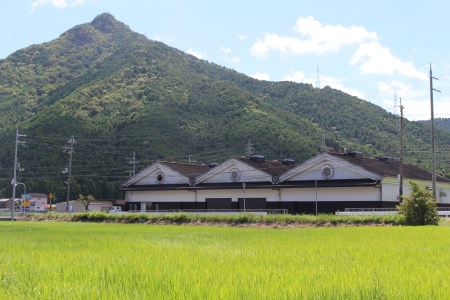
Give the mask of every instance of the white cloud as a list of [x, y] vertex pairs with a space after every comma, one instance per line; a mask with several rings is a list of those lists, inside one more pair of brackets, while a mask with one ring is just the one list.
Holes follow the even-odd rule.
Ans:
[[194, 50], [194, 49], [191, 48], [187, 50], [187, 53], [192, 55], [200, 59], [204, 59], [205, 55], [204, 54]]
[[225, 55], [230, 54], [232, 50], [231, 48], [227, 48], [222, 46], [220, 48]]
[[343, 92], [361, 99], [367, 99], [366, 95], [362, 92], [356, 89], [345, 86], [341, 79], [336, 78], [328, 76], [322, 76], [321, 74], [320, 79], [322, 88], [323, 87], [325, 86], [329, 86], [334, 89], [340, 90]]
[[382, 46], [379, 41], [377, 33], [368, 30], [360, 26], [324, 25], [310, 16], [298, 18], [293, 30], [297, 35], [282, 36], [275, 33], [265, 33], [263, 37], [258, 39], [250, 48], [250, 52], [253, 56], [264, 58], [268, 57], [271, 51], [277, 51], [283, 54], [289, 54], [300, 55], [312, 53], [317, 55], [339, 50], [344, 46], [354, 46], [355, 52], [351, 60], [351, 65], [359, 67], [362, 74], [386, 74], [393, 75], [395, 74], [417, 79], [427, 79], [427, 74], [418, 70], [411, 62], [403, 61], [392, 54], [389, 48]]
[[53, 7], [62, 9], [62, 8], [79, 6], [83, 6], [89, 0], [33, 0], [32, 3], [32, 12], [34, 12], [38, 6], [47, 5], [53, 6]]
[[261, 80], [269, 81], [270, 79], [270, 75], [266, 73], [262, 73], [259, 72], [255, 73], [249, 76], [251, 76], [251, 77], [256, 79]]
[[379, 39], [376, 33], [368, 31], [363, 27], [356, 26], [344, 27], [340, 25], [323, 25], [312, 17], [308, 17], [299, 17], [293, 30], [298, 33], [300, 37], [281, 36], [274, 33], [266, 33], [263, 39], [259, 39], [251, 47], [250, 52], [254, 55], [260, 57], [267, 57], [270, 50], [277, 50], [283, 53], [301, 54], [310, 53], [320, 54], [340, 49], [344, 45], [358, 44], [367, 41]]
[[[320, 78], [321, 83], [321, 87], [328, 86], [334, 89], [340, 90], [345, 93], [355, 96], [361, 99], [366, 99], [366, 95], [364, 93], [352, 88], [347, 87], [343, 84], [341, 79], [336, 78], [328, 76], [321, 75]], [[304, 73], [300, 71], [292, 71], [281, 80], [290, 81], [300, 83], [306, 83], [315, 86], [316, 81], [316, 77], [306, 77]]]
[[351, 61], [352, 65], [360, 64], [360, 69], [363, 74], [391, 74], [397, 73], [404, 76], [427, 80], [427, 74], [424, 73], [417, 70], [411, 62], [405, 62], [394, 56], [388, 48], [384, 47], [377, 41], [373, 41], [373, 42], [361, 44], [354, 55]]
[[[418, 85], [413, 86], [404, 82], [396, 81], [390, 82], [377, 82], [379, 93], [386, 95], [382, 97], [381, 102], [382, 106], [388, 111], [398, 114], [400, 114], [399, 106], [401, 97], [401, 103], [404, 107], [404, 116], [410, 120], [423, 120], [430, 119], [431, 115], [429, 92], [425, 82], [423, 87], [417, 86]], [[434, 102], [435, 117], [445, 117], [445, 115], [440, 115], [438, 114], [447, 111], [446, 107], [449, 99], [441, 99]], [[397, 109], [394, 111], [394, 95], [397, 94]]]
[[[431, 115], [430, 100], [425, 98], [418, 99], [406, 99], [405, 101], [401, 100], [404, 107], [404, 117], [410, 120], [431, 120]], [[434, 114], [435, 118], [448, 118], [448, 115], [443, 112], [446, 106], [448, 110], [448, 105], [446, 105], [445, 101], [434, 102]], [[447, 98], [447, 104], [450, 99]]]
[[221, 46], [220, 48], [224, 55], [223, 59], [229, 63], [237, 64], [240, 63], [240, 58], [232, 54], [232, 49]]

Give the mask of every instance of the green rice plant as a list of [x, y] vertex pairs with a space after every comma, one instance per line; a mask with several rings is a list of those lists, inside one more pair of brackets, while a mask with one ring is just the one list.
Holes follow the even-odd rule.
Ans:
[[74, 222], [0, 222], [0, 294], [2, 299], [447, 299], [450, 286], [448, 278], [450, 226], [398, 227], [332, 227], [310, 228], [247, 228], [204, 226], [180, 226]]

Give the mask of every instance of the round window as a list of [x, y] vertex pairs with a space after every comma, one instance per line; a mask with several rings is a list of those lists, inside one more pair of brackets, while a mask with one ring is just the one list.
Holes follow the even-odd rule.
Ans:
[[322, 170], [322, 176], [324, 179], [328, 179], [332, 178], [334, 174], [334, 170], [332, 166], [330, 165], [325, 165]]
[[163, 183], [164, 181], [164, 175], [163, 173], [159, 173], [156, 175], [156, 179], [158, 183]]
[[240, 173], [238, 169], [232, 169], [230, 175], [232, 181], [238, 181], [240, 178]]

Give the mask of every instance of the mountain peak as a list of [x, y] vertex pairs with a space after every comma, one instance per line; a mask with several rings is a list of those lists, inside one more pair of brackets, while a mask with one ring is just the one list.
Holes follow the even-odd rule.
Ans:
[[123, 23], [116, 20], [114, 16], [108, 13], [103, 13], [94, 18], [94, 20], [90, 23], [93, 27], [102, 32], [107, 34], [115, 31], [119, 29], [125, 29], [129, 30], [129, 27]]

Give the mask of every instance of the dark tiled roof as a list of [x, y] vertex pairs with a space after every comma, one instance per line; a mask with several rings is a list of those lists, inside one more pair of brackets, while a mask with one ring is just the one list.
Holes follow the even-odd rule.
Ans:
[[209, 169], [208, 165], [202, 164], [196, 164], [182, 163], [172, 162], [160, 161], [160, 163], [167, 166], [173, 170], [189, 178], [194, 177], [196, 177], [208, 171]]
[[40, 198], [47, 198], [47, 195], [43, 193], [31, 193], [32, 198], [33, 197]]
[[248, 157], [236, 157], [236, 159], [245, 163], [255, 168], [256, 169], [263, 171], [271, 175], [275, 175], [279, 176], [283, 173], [292, 168], [296, 166], [295, 164], [290, 165], [286, 165], [279, 161], [275, 160], [266, 160], [263, 162], [256, 162], [252, 160]]
[[[368, 171], [379, 175], [385, 177], [387, 176], [392, 177], [397, 177], [399, 173], [399, 168], [400, 164], [398, 159], [388, 159], [387, 161], [383, 161], [379, 158], [367, 157], [354, 157], [343, 154], [333, 153], [328, 153], [345, 160], [353, 164], [363, 168]], [[414, 179], [430, 181], [432, 180], [432, 176], [431, 172], [415, 166], [407, 164], [403, 164], [403, 178], [410, 179]], [[439, 176], [437, 176], [436, 181], [442, 182], [446, 182], [450, 183], [450, 180]]]

